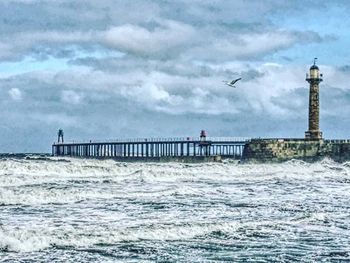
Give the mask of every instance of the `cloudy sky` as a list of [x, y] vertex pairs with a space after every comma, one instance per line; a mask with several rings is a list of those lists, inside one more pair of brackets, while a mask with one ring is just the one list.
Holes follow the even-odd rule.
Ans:
[[[303, 137], [307, 126], [308, 85], [305, 81], [305, 75], [314, 57], [318, 57], [320, 69], [324, 75], [324, 81], [321, 86], [321, 127], [326, 138], [350, 138], [350, 58], [349, 54], [350, 38], [350, 2], [346, 0], [323, 1], [309, 0], [234, 0], [230, 1], [218, 0], [51, 0], [1, 0], [0, 5], [0, 108], [1, 112], [0, 131], [0, 152], [48, 152], [59, 128], [64, 129], [66, 140], [78, 140], [149, 137], [198, 136], [200, 130], [205, 128], [210, 136], [281, 137]], [[242, 77], [235, 90], [225, 85], [221, 81]]]

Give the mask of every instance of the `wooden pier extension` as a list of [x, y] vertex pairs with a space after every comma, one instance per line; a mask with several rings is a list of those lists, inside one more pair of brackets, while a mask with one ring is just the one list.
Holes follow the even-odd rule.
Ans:
[[181, 138], [161, 139], [157, 138], [147, 139], [117, 140], [106, 142], [73, 142], [69, 143], [63, 142], [54, 143], [52, 146], [52, 156], [91, 157], [119, 158], [148, 159], [164, 157], [184, 157], [188, 156], [195, 157], [222, 156], [220, 157], [239, 159], [242, 157], [244, 145], [250, 140], [247, 138], [208, 138]]

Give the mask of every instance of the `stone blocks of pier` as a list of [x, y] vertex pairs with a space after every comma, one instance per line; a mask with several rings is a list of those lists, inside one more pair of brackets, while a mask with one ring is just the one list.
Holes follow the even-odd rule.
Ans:
[[295, 159], [311, 162], [320, 160], [326, 157], [334, 160], [338, 162], [350, 161], [350, 140], [318, 140], [296, 139], [253, 139], [245, 145], [243, 152], [242, 161], [248, 163], [282, 162]]

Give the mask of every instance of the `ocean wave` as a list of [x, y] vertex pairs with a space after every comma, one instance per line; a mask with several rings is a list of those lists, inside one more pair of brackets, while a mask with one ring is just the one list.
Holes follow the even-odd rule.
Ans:
[[[290, 239], [299, 238], [304, 240], [298, 246], [303, 246], [310, 250], [317, 247], [326, 247], [331, 245], [326, 241], [335, 242], [334, 247], [338, 244], [345, 244], [349, 235], [345, 235], [337, 241], [333, 238], [342, 234], [341, 229], [321, 230], [319, 226], [310, 224], [304, 226], [303, 232], [295, 232], [302, 227], [305, 222], [298, 222], [272, 221], [258, 222], [252, 221], [244, 222], [238, 221], [228, 222], [202, 223], [168, 224], [154, 224], [146, 225], [142, 224], [134, 227], [119, 227], [108, 225], [91, 224], [87, 225], [83, 225], [78, 228], [68, 225], [55, 228], [48, 226], [22, 229], [20, 228], [7, 230], [3, 228], [0, 229], [0, 250], [6, 251], [25, 252], [31, 252], [43, 250], [53, 247], [70, 247], [77, 249], [96, 247], [100, 244], [107, 246], [115, 245], [125, 242], [149, 242], [186, 241], [190, 240], [200, 242], [205, 240], [213, 242], [224, 242], [228, 240], [239, 240], [243, 243], [249, 242], [258, 245], [262, 239], [271, 242], [276, 238]], [[317, 220], [324, 220], [324, 215], [316, 215]], [[320, 236], [323, 231], [324, 233], [322, 239]], [[324, 244], [320, 243], [324, 239]]]
[[349, 163], [340, 164], [329, 159], [325, 159], [319, 162], [310, 164], [299, 160], [293, 160], [280, 164], [248, 164], [226, 163], [212, 163], [192, 164], [170, 163], [122, 163], [111, 160], [103, 160], [83, 159], [65, 158], [63, 163], [56, 158], [51, 157], [49, 161], [33, 159], [32, 160], [20, 159], [0, 159], [0, 177], [21, 175], [41, 177], [53, 176], [62, 177], [78, 176], [98, 177], [111, 175], [120, 176], [127, 176], [135, 174], [155, 177], [161, 177], [168, 175], [168, 177], [185, 175], [186, 177], [191, 176], [201, 177], [202, 176], [235, 176], [245, 175], [264, 176], [266, 170], [278, 173], [287, 169], [292, 172], [305, 174], [306, 169], [310, 172], [321, 170], [341, 169], [349, 173]]
[[214, 223], [208, 224], [204, 223], [200, 224], [173, 225], [145, 226], [127, 228], [121, 229], [113, 228], [106, 226], [98, 226], [91, 228], [76, 229], [68, 226], [66, 228], [54, 229], [49, 227], [40, 229], [12, 229], [8, 231], [0, 228], [0, 249], [5, 251], [30, 252], [42, 250], [54, 246], [68, 246], [78, 248], [87, 248], [97, 244], [113, 245], [120, 242], [150, 241], [163, 241], [186, 240], [218, 232], [227, 233], [233, 233], [237, 228], [237, 223]]
[[241, 255], [252, 253], [258, 258], [262, 255], [274, 261], [289, 252], [297, 260], [299, 255], [311, 255], [308, 259], [318, 261], [313, 251], [322, 250], [323, 255], [336, 255], [340, 258], [348, 257], [343, 252], [350, 238], [350, 222], [347, 218], [350, 210], [348, 203], [350, 188], [350, 163], [337, 163], [327, 159], [314, 163], [293, 160], [280, 164], [201, 163], [193, 164], [171, 163], [128, 163], [103, 160], [64, 158], [7, 158], [0, 161], [0, 252], [11, 257], [12, 253], [19, 256], [26, 255], [34, 261], [33, 253], [39, 257], [43, 255], [62, 255], [63, 251], [91, 251], [98, 250], [108, 254], [110, 250], [117, 251], [123, 246], [139, 246], [140, 250], [161, 245], [163, 250], [176, 249], [176, 243], [189, 253], [193, 251], [202, 255], [204, 247], [216, 247], [231, 260], [237, 251], [242, 251]]

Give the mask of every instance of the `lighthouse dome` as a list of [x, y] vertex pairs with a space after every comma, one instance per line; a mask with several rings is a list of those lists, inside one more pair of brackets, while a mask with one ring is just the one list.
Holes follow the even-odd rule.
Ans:
[[311, 66], [310, 69], [311, 70], [319, 70], [318, 66], [316, 66], [315, 64]]

